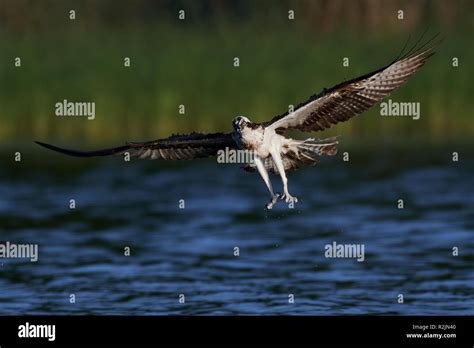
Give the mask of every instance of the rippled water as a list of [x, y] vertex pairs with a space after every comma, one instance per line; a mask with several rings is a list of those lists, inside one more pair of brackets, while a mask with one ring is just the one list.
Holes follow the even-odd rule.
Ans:
[[[157, 162], [136, 162], [125, 164], [118, 158], [95, 160], [72, 159], [43, 152], [42, 156], [55, 162], [16, 163], [3, 161], [0, 177], [0, 241], [39, 243], [39, 262], [31, 263], [26, 260], [4, 260], [0, 268], [0, 314], [313, 314], [317, 315], [340, 314], [474, 314], [474, 197], [473, 162], [428, 161], [402, 162], [403, 154], [391, 158], [369, 157], [360, 162], [353, 156], [350, 163], [342, 163], [341, 158], [327, 161], [322, 165], [290, 174], [290, 191], [302, 201], [293, 209], [287, 209], [282, 205], [268, 214], [262, 209], [268, 198], [265, 187], [258, 175], [245, 173], [235, 165], [218, 165], [211, 160], [168, 165]], [[365, 261], [325, 258], [325, 245], [333, 242], [365, 244]], [[69, 210], [69, 199], [76, 199], [76, 210]], [[397, 201], [404, 198], [405, 209], [397, 209]], [[76, 304], [69, 304], [69, 294], [76, 294]], [[131, 246], [131, 257], [124, 256], [125, 246]], [[184, 199], [186, 209], [178, 209], [179, 199]], [[185, 294], [185, 304], [177, 302], [179, 294]], [[459, 247], [459, 256], [452, 256], [452, 247]], [[404, 304], [397, 303], [398, 294], [404, 294]], [[288, 303], [288, 294], [294, 294], [295, 304]], [[234, 256], [234, 247], [240, 248], [240, 256]], [[274, 185], [280, 187], [275, 177]]]

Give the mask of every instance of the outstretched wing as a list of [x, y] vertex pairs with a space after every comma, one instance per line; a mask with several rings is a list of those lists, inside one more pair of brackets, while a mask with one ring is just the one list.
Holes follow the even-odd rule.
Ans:
[[388, 95], [395, 89], [403, 84], [425, 63], [428, 58], [434, 54], [434, 44], [426, 49], [426, 44], [413, 52], [397, 59], [384, 67], [370, 73], [342, 83], [328, 89], [324, 89], [320, 94], [310, 97], [306, 102], [299, 104], [293, 112], [288, 112], [275, 117], [264, 125], [272, 128], [280, 133], [289, 128], [305, 131], [319, 131], [329, 128], [333, 125], [347, 120], [367, 110]]
[[232, 148], [238, 148], [232, 138], [231, 133], [216, 133], [210, 134], [192, 133], [187, 135], [173, 135], [168, 138], [145, 142], [140, 142], [126, 143], [125, 145], [117, 147], [92, 151], [83, 151], [66, 149], [36, 141], [37, 144], [51, 150], [72, 156], [81, 157], [86, 157], [105, 156], [129, 152], [131, 157], [143, 159], [186, 160], [215, 156], [219, 150], [223, 150], [227, 147]]

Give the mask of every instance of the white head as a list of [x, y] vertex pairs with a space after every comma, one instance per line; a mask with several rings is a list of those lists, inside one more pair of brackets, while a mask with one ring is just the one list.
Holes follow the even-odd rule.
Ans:
[[234, 118], [233, 117], [232, 123], [234, 130], [240, 132], [246, 125], [251, 123], [251, 122], [247, 117], [243, 116], [238, 116]]

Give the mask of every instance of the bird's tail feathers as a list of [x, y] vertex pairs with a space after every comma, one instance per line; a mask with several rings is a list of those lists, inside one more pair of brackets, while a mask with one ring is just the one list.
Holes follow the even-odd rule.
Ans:
[[[297, 170], [298, 169], [306, 166], [315, 165], [318, 161], [318, 156], [332, 156], [336, 155], [337, 151], [336, 145], [338, 144], [337, 137], [333, 137], [320, 140], [312, 138], [304, 140], [291, 140], [288, 145], [288, 150], [284, 153], [282, 153], [282, 160], [285, 171]], [[278, 174], [278, 169], [271, 156], [268, 156], [264, 161], [264, 165], [267, 170], [274, 174]], [[251, 163], [244, 166], [243, 169], [249, 172], [253, 172], [257, 169], [255, 163]]]
[[329, 138], [323, 139], [318, 139], [310, 138], [302, 141], [294, 140], [296, 149], [295, 154], [297, 158], [311, 160], [315, 162], [317, 161], [317, 156], [333, 156], [337, 154], [337, 146], [339, 142], [337, 140], [338, 137], [333, 137]]

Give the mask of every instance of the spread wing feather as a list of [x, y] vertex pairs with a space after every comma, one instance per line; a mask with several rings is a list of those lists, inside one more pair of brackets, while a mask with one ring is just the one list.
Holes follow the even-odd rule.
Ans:
[[36, 143], [48, 149], [68, 155], [78, 157], [86, 157], [105, 156], [129, 152], [131, 157], [143, 159], [186, 160], [215, 156], [219, 150], [223, 150], [227, 147], [234, 149], [236, 145], [232, 138], [231, 133], [216, 133], [210, 134], [193, 133], [185, 135], [173, 135], [168, 138], [145, 142], [137, 142], [127, 143], [122, 146], [92, 151], [84, 151], [61, 148], [56, 146], [36, 141]]
[[264, 125], [272, 128], [280, 133], [289, 128], [296, 129], [307, 132], [314, 131], [321, 131], [346, 120], [367, 110], [388, 95], [395, 89], [405, 83], [434, 53], [435, 44], [426, 48], [426, 44], [416, 50], [402, 57], [396, 59], [391, 63], [384, 67], [362, 76], [339, 84], [329, 89], [324, 89], [320, 94], [312, 96], [305, 102], [298, 105], [292, 113], [287, 112], [275, 117]]

